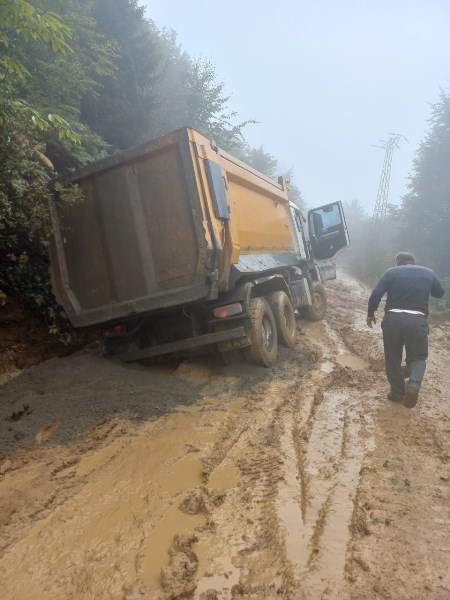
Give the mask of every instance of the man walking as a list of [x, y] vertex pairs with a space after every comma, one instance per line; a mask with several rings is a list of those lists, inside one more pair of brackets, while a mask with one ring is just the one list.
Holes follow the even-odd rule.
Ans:
[[[415, 407], [425, 370], [428, 353], [428, 302], [430, 295], [437, 298], [443, 297], [444, 289], [432, 270], [415, 264], [415, 256], [408, 252], [402, 252], [396, 255], [396, 266], [385, 271], [378, 282], [369, 299], [368, 308], [367, 325], [371, 328], [376, 321], [375, 314], [383, 295], [387, 293], [384, 317], [381, 324], [383, 333], [386, 373], [391, 389], [387, 397], [392, 401], [399, 401], [409, 408]], [[402, 361], [403, 347], [405, 347], [408, 382], [406, 387], [401, 365]]]

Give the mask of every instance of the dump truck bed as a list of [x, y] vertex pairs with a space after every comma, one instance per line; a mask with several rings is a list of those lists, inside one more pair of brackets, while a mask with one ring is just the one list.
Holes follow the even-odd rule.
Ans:
[[85, 199], [71, 206], [53, 205], [53, 242], [51, 246], [52, 282], [57, 297], [75, 326], [91, 325], [209, 297], [211, 285], [209, 277], [215, 260], [203, 226], [204, 219], [187, 132], [183, 130], [156, 141], [95, 163], [77, 172], [65, 181], [79, 184]]
[[212, 146], [210, 141], [190, 128], [184, 128], [153, 141], [84, 167], [63, 180], [64, 183], [77, 183], [85, 199], [70, 206], [54, 201], [52, 209], [53, 237], [50, 250], [52, 282], [56, 297], [76, 327], [104, 324], [125, 318], [217, 298], [219, 291], [228, 289], [231, 265], [240, 266], [244, 272], [252, 268], [242, 257], [259, 255], [257, 270], [270, 269], [275, 263], [273, 254], [289, 256], [292, 246], [286, 193], [281, 186]]

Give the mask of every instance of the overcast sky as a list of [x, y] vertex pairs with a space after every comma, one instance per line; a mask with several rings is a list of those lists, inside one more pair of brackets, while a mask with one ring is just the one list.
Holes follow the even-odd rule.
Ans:
[[232, 95], [228, 108], [238, 111], [240, 120], [255, 119], [260, 124], [248, 126], [244, 133], [251, 146], [262, 146], [279, 161], [280, 172], [293, 167], [295, 180], [310, 207], [331, 201], [359, 199], [370, 213], [375, 202], [385, 151], [371, 146], [390, 132], [401, 133], [409, 139], [409, 144], [403, 141], [393, 158], [389, 201], [397, 204], [404, 194], [414, 155], [428, 128], [429, 104], [437, 101], [440, 88], [450, 89], [450, 0], [236, 0], [219, 3], [208, 0], [140, 0], [148, 7], [147, 14], [159, 27], [172, 27], [178, 34], [178, 40], [192, 57], [204, 56], [214, 62], [218, 80], [225, 82], [226, 93]]

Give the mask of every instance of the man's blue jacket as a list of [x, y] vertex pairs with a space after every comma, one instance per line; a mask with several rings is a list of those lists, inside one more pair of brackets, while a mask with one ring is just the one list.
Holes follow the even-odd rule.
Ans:
[[428, 306], [428, 302], [430, 295], [436, 298], [441, 298], [444, 294], [444, 289], [435, 274], [431, 269], [413, 264], [407, 264], [388, 269], [381, 277], [371, 295], [369, 299], [368, 308], [368, 316], [373, 317], [374, 313], [377, 309], [383, 295], [387, 292], [387, 298], [385, 308], [385, 313], [391, 309], [398, 309], [419, 311], [427, 315], [429, 311]]

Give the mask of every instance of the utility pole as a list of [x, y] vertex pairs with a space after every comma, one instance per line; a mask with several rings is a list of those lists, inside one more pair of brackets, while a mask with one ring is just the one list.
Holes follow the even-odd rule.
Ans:
[[385, 154], [383, 166], [379, 184], [377, 196], [372, 218], [373, 223], [377, 228], [381, 225], [385, 218], [387, 209], [390, 179], [392, 158], [394, 148], [399, 148], [399, 141], [403, 138], [408, 142], [407, 138], [401, 134], [388, 133], [389, 138], [386, 140], [379, 140], [382, 142], [382, 146], [374, 146], [380, 148], [385, 149]]

